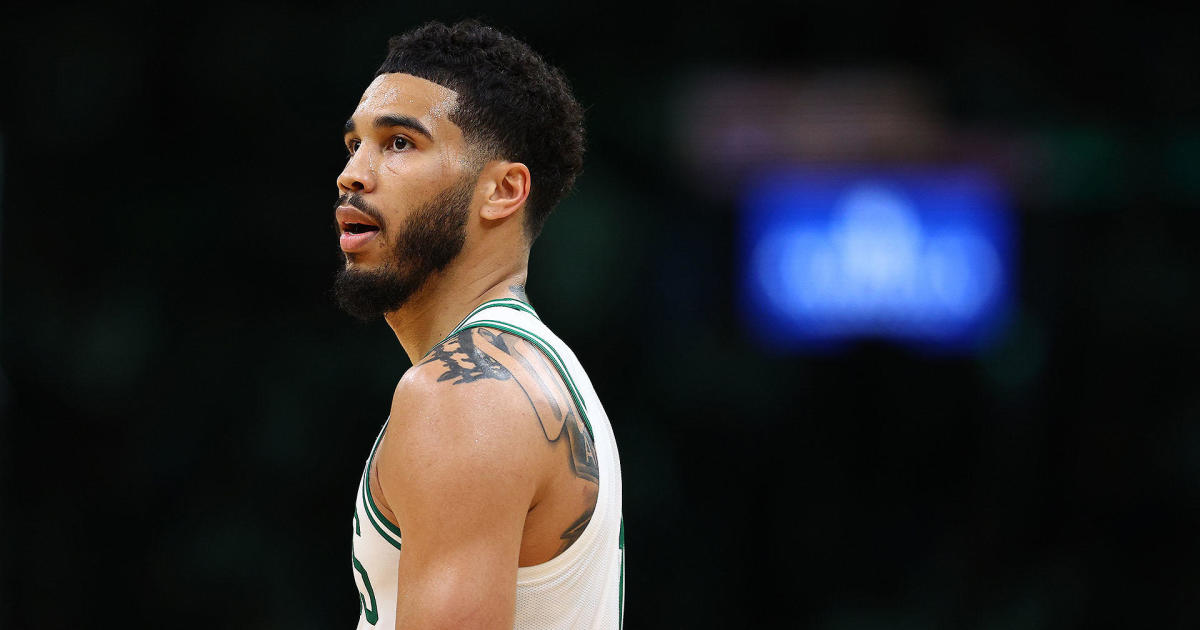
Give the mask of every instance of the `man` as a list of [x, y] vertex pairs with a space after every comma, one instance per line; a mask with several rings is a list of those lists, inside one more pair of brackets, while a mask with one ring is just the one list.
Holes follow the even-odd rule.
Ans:
[[338, 178], [337, 226], [345, 259], [334, 288], [341, 307], [360, 319], [385, 318], [413, 363], [396, 386], [389, 416], [367, 461], [356, 501], [352, 563], [361, 603], [359, 628], [619, 628], [623, 609], [623, 535], [620, 464], [609, 420], [575, 355], [540, 321], [523, 292], [530, 248], [549, 212], [571, 187], [583, 160], [582, 111], [561, 75], [522, 42], [472, 21], [448, 26], [434, 22], [391, 40], [387, 57], [344, 128], [349, 160]]

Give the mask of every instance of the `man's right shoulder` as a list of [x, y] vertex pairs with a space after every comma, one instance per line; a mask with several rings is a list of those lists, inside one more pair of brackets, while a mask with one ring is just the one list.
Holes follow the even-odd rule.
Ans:
[[465, 407], [480, 408], [515, 407], [509, 411], [521, 410], [528, 405], [519, 387], [507, 382], [513, 380], [513, 374], [505, 364], [508, 359], [506, 341], [498, 332], [483, 328], [471, 328], [458, 332], [439, 343], [420, 361], [407, 371], [397, 385], [393, 398], [392, 417], [430, 414]]
[[404, 377], [429, 386], [431, 377], [435, 383], [449, 382], [458, 385], [490, 380], [509, 380], [511, 375], [498, 359], [497, 355], [507, 351], [498, 332], [483, 328], [468, 328], [452, 335], [436, 345], [425, 357], [406, 373]]
[[411, 397], [436, 396], [453, 389], [454, 385], [469, 385], [479, 383], [484, 386], [489, 381], [502, 381], [511, 379], [511, 375], [495, 357], [494, 336], [481, 329], [472, 328], [455, 333], [437, 344], [418, 362], [404, 374], [397, 386], [397, 393]]
[[[493, 342], [502, 343], [491, 331], [469, 329], [444, 340], [405, 374], [396, 387], [387, 428], [374, 458], [380, 496], [396, 516], [396, 524], [406, 532], [406, 544], [417, 545], [423, 531], [426, 543], [437, 535], [429, 532], [455, 531], [438, 523], [451, 522], [461, 526], [471, 520], [460, 510], [524, 517], [541, 481], [543, 466], [537, 465], [545, 455], [534, 448], [543, 441], [531, 408], [509, 372], [494, 356], [503, 353]], [[520, 518], [514, 521], [519, 542]]]

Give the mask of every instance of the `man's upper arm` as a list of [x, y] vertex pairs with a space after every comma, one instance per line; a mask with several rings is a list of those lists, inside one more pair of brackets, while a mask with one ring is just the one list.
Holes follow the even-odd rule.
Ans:
[[524, 522], [538, 483], [538, 455], [530, 438], [537, 425], [528, 405], [501, 366], [488, 363], [486, 355], [470, 344], [476, 333], [469, 330], [459, 335], [466, 341], [459, 347], [457, 338], [442, 345], [443, 359], [414, 366], [396, 389], [387, 434], [377, 455], [380, 488], [398, 521], [403, 541], [398, 570], [397, 628], [511, 628], [515, 601], [515, 584]]

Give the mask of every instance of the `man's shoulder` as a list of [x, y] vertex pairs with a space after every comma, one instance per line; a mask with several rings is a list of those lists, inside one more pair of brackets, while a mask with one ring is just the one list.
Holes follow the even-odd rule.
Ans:
[[392, 425], [397, 421], [419, 422], [435, 418], [441, 423], [486, 423], [492, 426], [501, 423], [525, 427], [524, 417], [533, 415], [527, 396], [514, 375], [519, 369], [522, 353], [529, 351], [515, 346], [528, 343], [521, 339], [489, 328], [470, 328], [458, 332], [439, 343], [420, 361], [406, 372], [395, 389], [392, 405]]
[[500, 351], [484, 346], [488, 335], [476, 330], [462, 332], [442, 342], [407, 372], [396, 387], [386, 431], [373, 459], [380, 497], [395, 515], [397, 525], [414, 539], [451, 529], [446, 523], [461, 525], [481, 513], [513, 516], [519, 540], [520, 516], [525, 514], [544, 476], [546, 454], [538, 449], [540, 437], [530, 406], [500, 361], [491, 356]]
[[490, 328], [472, 327], [457, 332], [433, 347], [421, 361], [406, 373], [405, 377], [428, 387], [436, 383], [448, 383], [452, 385], [473, 384], [479, 382], [512, 380], [511, 372], [504, 367], [503, 358], [511, 352], [507, 335]]

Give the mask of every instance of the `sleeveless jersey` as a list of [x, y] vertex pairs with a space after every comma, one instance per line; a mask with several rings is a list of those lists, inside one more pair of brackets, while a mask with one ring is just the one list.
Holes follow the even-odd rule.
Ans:
[[[514, 628], [522, 630], [577, 629], [619, 629], [623, 624], [624, 586], [624, 546], [621, 469], [615, 439], [606, 414], [584, 370], [571, 350], [542, 323], [530, 306], [513, 298], [487, 301], [469, 314], [446, 339], [467, 328], [484, 327], [520, 336], [539, 349], [556, 368], [593, 438], [599, 467], [599, 487], [595, 510], [583, 532], [564, 552], [542, 564], [517, 569]], [[373, 499], [368, 478], [375, 453], [386, 429], [386, 421], [367, 461], [357, 494], [353, 524], [352, 572], [359, 591], [360, 607], [358, 630], [394, 629], [397, 600], [397, 567], [403, 544], [400, 529], [381, 514]]]

